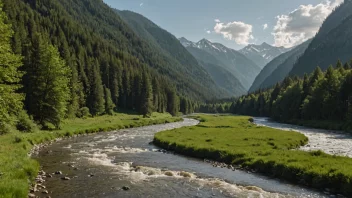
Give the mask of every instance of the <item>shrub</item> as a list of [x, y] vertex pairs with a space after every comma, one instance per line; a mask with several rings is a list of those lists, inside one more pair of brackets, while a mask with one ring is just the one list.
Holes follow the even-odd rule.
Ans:
[[1, 135], [12, 132], [14, 129], [12, 126], [6, 123], [0, 121], [0, 135]]
[[18, 115], [18, 119], [16, 124], [16, 128], [20, 131], [25, 132], [32, 132], [37, 130], [38, 129], [37, 125], [33, 122], [25, 111], [21, 111]]
[[79, 110], [77, 114], [77, 117], [82, 118], [92, 117], [91, 116], [90, 111], [88, 107], [83, 107], [80, 109]]

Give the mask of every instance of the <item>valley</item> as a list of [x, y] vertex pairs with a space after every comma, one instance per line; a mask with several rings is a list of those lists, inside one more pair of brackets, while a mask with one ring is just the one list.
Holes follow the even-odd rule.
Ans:
[[352, 53], [352, 0], [304, 0], [290, 1], [274, 0], [270, 3], [258, 0], [206, 2], [199, 0], [190, 1], [59, 0], [0, 0], [0, 198], [99, 197], [223, 197], [293, 198], [352, 197], [352, 151]]

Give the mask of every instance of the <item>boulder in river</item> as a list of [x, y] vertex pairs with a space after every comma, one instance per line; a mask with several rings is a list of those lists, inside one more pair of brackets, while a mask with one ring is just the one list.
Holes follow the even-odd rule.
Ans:
[[124, 186], [123, 185], [122, 190], [126, 191], [130, 190], [130, 187], [126, 186]]
[[55, 174], [58, 175], [62, 175], [63, 174], [62, 171], [56, 171]]
[[43, 190], [42, 193], [44, 194], [48, 194], [50, 193], [46, 190]]
[[30, 193], [29, 195], [28, 193], [28, 197], [31, 198], [35, 198], [36, 196], [35, 195]]
[[68, 177], [63, 177], [60, 179], [65, 180], [70, 180], [70, 178]]

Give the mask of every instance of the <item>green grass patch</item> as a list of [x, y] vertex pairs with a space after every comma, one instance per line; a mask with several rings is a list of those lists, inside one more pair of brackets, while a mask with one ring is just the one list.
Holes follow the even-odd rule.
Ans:
[[257, 126], [251, 123], [249, 117], [241, 116], [223, 116], [202, 115], [193, 117], [202, 121], [198, 126], [181, 128], [155, 134], [154, 142], [158, 145], [166, 149], [173, 150], [181, 154], [201, 158], [210, 159], [231, 164], [235, 164], [250, 169], [254, 169], [264, 174], [297, 183], [320, 189], [329, 189], [334, 193], [338, 193], [350, 196], [352, 193], [352, 159], [345, 157], [331, 156], [320, 151], [310, 152], [299, 151], [294, 149], [306, 144], [308, 140], [304, 135], [296, 132], [285, 131], [264, 127]]
[[0, 135], [0, 197], [28, 197], [29, 184], [35, 179], [39, 170], [39, 166], [38, 162], [30, 158], [28, 154], [35, 144], [43, 143], [57, 138], [70, 136], [78, 134], [83, 134], [107, 131], [119, 129], [136, 127], [157, 124], [167, 123], [179, 121], [182, 119], [181, 118], [173, 117], [169, 114], [153, 113], [150, 118], [143, 118], [143, 116], [127, 114], [116, 114], [112, 116], [104, 116], [92, 118], [67, 120], [64, 123], [61, 130], [53, 131], [40, 131], [32, 133], [25, 133], [15, 132], [4, 135]]

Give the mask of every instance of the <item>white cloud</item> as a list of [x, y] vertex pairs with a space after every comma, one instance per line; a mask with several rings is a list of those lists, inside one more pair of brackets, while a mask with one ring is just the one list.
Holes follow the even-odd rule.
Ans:
[[254, 39], [253, 35], [252, 34], [252, 25], [243, 22], [237, 21], [233, 21], [235, 22], [230, 22], [226, 24], [218, 22], [217, 23], [214, 28], [215, 33], [224, 35], [223, 36], [223, 37], [229, 40], [234, 40], [237, 44], [242, 45], [248, 45], [250, 40]]
[[205, 32], [208, 34], [211, 34], [211, 31], [209, 30]]
[[220, 20], [218, 19], [213, 20], [217, 23], [220, 23]]
[[301, 5], [296, 9], [291, 12], [287, 15], [283, 15], [277, 16], [277, 22], [274, 28], [274, 32], [272, 33], [274, 37], [276, 46], [292, 47], [301, 43], [315, 36], [315, 35], [326, 18], [333, 10], [337, 6], [341, 4], [344, 0], [332, 0], [335, 2], [327, 1], [323, 2], [314, 6], [310, 4], [308, 5]]
[[268, 24], [263, 24], [263, 30], [266, 30], [268, 28]]
[[142, 7], [144, 4], [145, 3], [140, 3], [140, 7]]

